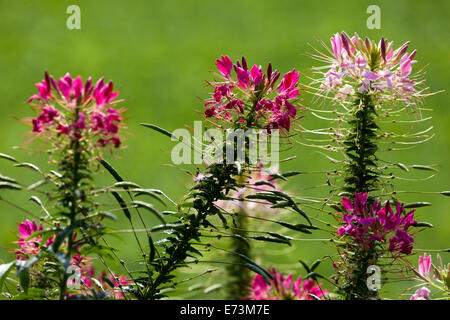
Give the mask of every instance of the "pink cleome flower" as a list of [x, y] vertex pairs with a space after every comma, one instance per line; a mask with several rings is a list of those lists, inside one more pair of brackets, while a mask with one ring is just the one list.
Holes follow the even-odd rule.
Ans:
[[122, 122], [121, 111], [112, 108], [112, 104], [118, 103], [114, 100], [118, 95], [118, 91], [114, 91], [112, 81], [106, 84], [102, 77], [94, 86], [91, 77], [84, 83], [79, 75], [74, 80], [68, 73], [57, 81], [46, 72], [44, 81], [36, 84], [39, 93], [29, 97], [28, 102], [35, 107], [40, 114], [32, 121], [32, 132], [38, 135], [53, 134], [57, 137], [64, 135], [79, 139], [91, 135], [96, 139], [96, 144], [101, 147], [112, 145], [116, 148], [120, 146], [121, 141], [118, 135], [120, 123]]
[[[294, 69], [284, 75], [277, 88], [273, 89], [280, 76], [279, 72], [273, 71], [270, 62], [265, 75], [261, 66], [253, 65], [249, 70], [245, 58], [233, 64], [229, 56], [223, 56], [215, 61], [222, 81], [209, 83], [214, 89], [209, 100], [204, 103], [206, 109], [204, 113], [207, 118], [218, 121], [224, 121], [236, 126], [246, 125], [252, 128], [266, 128], [270, 133], [270, 129], [281, 129], [289, 131], [292, 121], [296, 120], [298, 106], [295, 104], [298, 100], [299, 89], [298, 87], [299, 73]], [[235, 80], [232, 75], [233, 69], [236, 76]]]
[[413, 220], [415, 209], [405, 214], [405, 211], [402, 204], [397, 203], [395, 214], [388, 200], [382, 209], [381, 202], [375, 201], [370, 209], [367, 205], [367, 193], [356, 193], [354, 205], [349, 198], [343, 197], [342, 202], [343, 206], [349, 213], [344, 214], [342, 218], [344, 225], [338, 229], [338, 235], [347, 235], [352, 237], [360, 244], [367, 248], [371, 248], [376, 243], [384, 243], [389, 237], [389, 251], [407, 254], [411, 253], [414, 240], [408, 232], [409, 227], [417, 222]]
[[425, 287], [422, 287], [418, 289], [417, 290], [411, 297], [410, 300], [430, 300], [430, 296], [429, 295], [431, 291]]
[[430, 278], [430, 274], [432, 267], [432, 260], [431, 255], [427, 255], [426, 252], [424, 255], [419, 257], [418, 267], [418, 271], [420, 275], [421, 275], [425, 278]]
[[404, 100], [408, 103], [417, 93], [415, 87], [418, 83], [412, 73], [412, 64], [416, 63], [414, 59], [416, 52], [407, 53], [409, 41], [395, 50], [392, 43], [382, 38], [377, 45], [374, 41], [367, 39], [363, 40], [356, 34], [351, 38], [344, 32], [334, 35], [330, 39], [332, 49], [331, 56], [321, 56], [321, 60], [329, 62], [328, 71], [323, 73], [323, 79], [319, 80], [320, 88], [327, 93], [334, 93], [335, 98], [344, 99], [353, 99], [357, 92], [378, 94], [381, 99], [387, 99], [391, 98]]
[[303, 280], [299, 276], [295, 282], [293, 279], [293, 275], [288, 275], [285, 279], [282, 273], [278, 273], [273, 269], [269, 271], [273, 278], [269, 284], [265, 281], [261, 275], [257, 274], [252, 282], [250, 298], [252, 300], [315, 300], [314, 296], [323, 299], [324, 295], [327, 291], [321, 288], [321, 284], [316, 285], [314, 280]]
[[17, 243], [19, 244], [19, 248], [13, 252], [17, 254], [17, 260], [26, 260], [30, 256], [38, 254], [41, 250], [41, 245], [47, 247], [51, 245], [54, 240], [54, 236], [52, 236], [47, 240], [45, 244], [42, 244], [43, 236], [40, 234], [33, 236], [36, 232], [43, 231], [42, 223], [38, 226], [35, 221], [30, 221], [27, 219], [26, 221], [19, 224], [19, 231], [20, 237]]

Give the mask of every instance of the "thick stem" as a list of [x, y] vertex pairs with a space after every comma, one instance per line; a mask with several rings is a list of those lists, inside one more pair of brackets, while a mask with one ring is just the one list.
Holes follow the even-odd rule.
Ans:
[[361, 94], [355, 102], [357, 109], [354, 115], [354, 120], [349, 122], [352, 127], [350, 135], [345, 141], [345, 151], [349, 162], [346, 169], [347, 173], [345, 180], [345, 190], [353, 194], [361, 192], [368, 192], [374, 190], [378, 181], [378, 174], [376, 171], [377, 164], [376, 163], [377, 159], [375, 154], [378, 148], [375, 142], [377, 138], [377, 131], [378, 127], [375, 122], [376, 112], [371, 96], [366, 94]]
[[[378, 179], [376, 156], [377, 146], [375, 142], [377, 138], [377, 131], [378, 127], [375, 122], [376, 113], [372, 98], [369, 94], [361, 94], [355, 102], [357, 109], [354, 115], [355, 119], [349, 122], [352, 127], [351, 133], [345, 142], [345, 151], [349, 161], [346, 170], [347, 174], [345, 178], [345, 189], [353, 195], [356, 193], [361, 193], [373, 191], [377, 188]], [[347, 300], [376, 298], [377, 291], [370, 291], [367, 285], [367, 268], [371, 265], [376, 264], [378, 260], [377, 250], [364, 248], [353, 244], [349, 244], [347, 249], [349, 273], [345, 275], [346, 281], [343, 292]], [[371, 205], [370, 200], [367, 205]]]
[[[78, 137], [79, 129], [78, 128], [73, 136], [68, 150], [69, 154], [63, 161], [62, 165], [67, 175], [67, 179], [64, 179], [65, 188], [67, 193], [65, 197], [66, 205], [69, 210], [68, 219], [69, 217], [69, 226], [75, 222], [76, 218], [81, 211], [78, 202], [81, 194], [79, 188], [81, 177], [80, 172], [80, 167], [82, 159], [82, 151], [80, 147], [80, 141]], [[64, 270], [64, 274], [61, 281], [60, 288], [60, 299], [63, 300], [67, 295], [67, 286], [68, 276], [66, 270]], [[74, 232], [72, 231], [68, 237], [67, 248], [67, 253], [70, 263], [72, 262], [72, 257], [74, 250]], [[78, 115], [79, 109], [77, 106], [74, 111], [74, 123], [78, 122]]]

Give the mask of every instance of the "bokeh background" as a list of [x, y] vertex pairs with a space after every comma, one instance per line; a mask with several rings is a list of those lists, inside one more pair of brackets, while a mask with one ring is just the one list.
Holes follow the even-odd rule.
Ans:
[[[45, 69], [58, 78], [67, 72], [87, 77], [112, 79], [128, 111], [127, 148], [118, 152], [118, 158], [106, 157], [126, 178], [146, 187], [162, 189], [174, 199], [180, 200], [192, 183], [191, 176], [170, 165], [171, 142], [165, 137], [140, 126], [141, 122], [154, 123], [169, 130], [191, 125], [201, 118], [196, 111], [203, 110], [201, 100], [207, 93], [204, 82], [215, 67], [215, 58], [227, 54], [235, 60], [244, 55], [249, 63], [266, 65], [269, 61], [283, 73], [295, 68], [304, 72], [317, 63], [304, 54], [309, 50], [308, 43], [318, 47], [316, 37], [328, 42], [330, 35], [343, 30], [350, 34], [356, 33], [378, 40], [381, 36], [394, 41], [397, 46], [409, 40], [417, 52], [418, 67], [427, 66], [427, 83], [432, 91], [448, 90], [450, 53], [449, 24], [450, 4], [447, 0], [433, 1], [329, 1], [280, 0], [276, 1], [216, 0], [128, 1], [121, 0], [67, 1], [1, 0], [0, 8], [0, 152], [10, 154], [24, 161], [34, 162], [45, 169], [51, 169], [44, 154], [29, 153], [14, 147], [22, 145], [29, 128], [15, 119], [31, 116], [32, 112], [25, 102], [36, 91], [34, 84], [42, 79]], [[448, 111], [449, 93], [445, 92], [426, 98], [425, 106], [433, 109], [434, 138], [418, 148], [396, 154], [398, 161], [407, 164], [439, 164], [439, 174], [429, 181], [400, 183], [398, 189], [441, 191], [450, 189], [450, 115]], [[431, 223], [436, 227], [417, 236], [417, 248], [450, 248], [450, 199], [438, 194], [405, 196], [405, 201], [429, 201], [434, 205], [418, 210], [418, 217]], [[266, 267], [275, 266], [281, 270], [299, 275], [304, 272], [297, 259], [311, 262], [331, 252], [324, 244], [311, 242], [295, 242], [294, 247], [286, 250], [278, 245], [259, 246], [254, 256]], [[13, 207], [0, 203], [0, 258], [6, 262], [14, 257], [8, 250], [12, 248], [18, 222], [28, 217]], [[283, 171], [329, 169], [333, 166], [309, 149], [296, 145], [285, 155], [298, 157], [282, 167]], [[291, 179], [285, 188], [295, 195], [305, 188], [325, 183], [323, 175], [301, 175]], [[7, 161], [0, 161], [0, 173], [31, 183], [39, 178], [25, 169], [14, 168]], [[81, 7], [81, 30], [66, 29], [66, 7], [75, 3]], [[138, 252], [130, 237], [124, 235], [122, 240], [113, 240], [123, 257], [131, 261], [136, 260]], [[381, 9], [381, 30], [368, 30], [366, 7], [376, 3]], [[26, 194], [9, 192], [1, 195], [35, 210]], [[200, 291], [177, 295], [192, 298], [221, 298], [219, 290], [207, 295]], [[388, 297], [397, 298], [403, 285], [387, 284], [384, 288]], [[328, 275], [332, 270], [330, 263], [324, 263], [318, 271]], [[98, 184], [112, 183], [108, 175], [99, 175]], [[309, 128], [316, 127], [316, 120], [306, 114]], [[114, 227], [127, 228], [126, 222], [120, 219]], [[214, 283], [218, 277], [213, 274], [206, 280]], [[311, 96], [305, 93], [305, 105], [311, 101]], [[444, 253], [444, 261], [450, 261], [450, 255]], [[196, 167], [185, 167], [193, 172]], [[149, 223], [157, 223], [149, 217]]]

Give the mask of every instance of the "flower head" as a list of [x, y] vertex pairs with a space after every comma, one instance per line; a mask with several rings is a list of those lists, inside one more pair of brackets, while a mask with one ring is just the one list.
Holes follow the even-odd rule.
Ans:
[[418, 268], [418, 270], [419, 274], [426, 278], [429, 278], [432, 266], [432, 264], [431, 255], [427, 255], [426, 252], [424, 255], [419, 257]]
[[388, 200], [383, 208], [380, 202], [376, 201], [369, 208], [367, 204], [367, 193], [356, 193], [354, 203], [349, 199], [343, 196], [342, 203], [345, 210], [350, 213], [345, 213], [342, 218], [343, 224], [338, 230], [338, 235], [347, 235], [353, 237], [356, 241], [364, 246], [369, 248], [378, 243], [384, 243], [389, 237], [389, 251], [405, 254], [410, 254], [412, 250], [412, 244], [414, 240], [408, 232], [410, 226], [417, 222], [413, 220], [415, 210], [406, 213], [402, 204], [397, 203], [395, 213]]
[[114, 109], [114, 105], [119, 102], [115, 100], [118, 95], [118, 91], [114, 91], [112, 82], [105, 83], [103, 78], [97, 81], [95, 85], [90, 77], [84, 84], [80, 76], [73, 78], [68, 73], [57, 81], [46, 72], [44, 81], [36, 84], [39, 93], [30, 97], [28, 102], [38, 112], [38, 116], [31, 120], [32, 126], [32, 133], [37, 137], [44, 137], [55, 140], [62, 145], [75, 138], [89, 143], [91, 148], [96, 149], [107, 146], [118, 147], [122, 144], [118, 133], [122, 122], [122, 110]]
[[322, 299], [327, 290], [322, 289], [320, 284], [316, 285], [314, 280], [303, 280], [299, 276], [295, 282], [293, 279], [293, 275], [288, 275], [285, 279], [282, 273], [278, 273], [273, 269], [269, 271], [273, 278], [269, 284], [265, 281], [261, 275], [257, 274], [252, 282], [250, 298], [252, 300], [315, 300], [314, 296]]
[[41, 250], [42, 246], [48, 247], [52, 244], [54, 240], [54, 236], [52, 236], [43, 244], [42, 242], [43, 238], [42, 234], [33, 235], [37, 233], [44, 230], [42, 224], [37, 225], [36, 221], [31, 221], [27, 219], [26, 221], [19, 224], [19, 238], [17, 242], [20, 248], [14, 251], [15, 252], [18, 260], [26, 260], [30, 256], [38, 254]]
[[411, 296], [410, 300], [430, 300], [430, 296], [429, 295], [431, 291], [425, 287], [421, 287]]
[[337, 33], [330, 38], [331, 46], [331, 55], [324, 54], [317, 57], [320, 61], [326, 61], [330, 64], [323, 74], [323, 78], [318, 80], [321, 90], [327, 94], [331, 94], [339, 100], [353, 99], [356, 93], [368, 93], [385, 100], [403, 100], [408, 103], [414, 98], [420, 96], [416, 87], [420, 82], [412, 72], [412, 66], [415, 62], [416, 50], [408, 53], [409, 41], [395, 50], [393, 42], [389, 42], [383, 38], [377, 43], [372, 40], [360, 38], [356, 33], [351, 39], [344, 31], [341, 34]]
[[[222, 80], [218, 82], [208, 82], [214, 89], [210, 98], [204, 104], [205, 108], [204, 115], [211, 121], [225, 123], [234, 128], [266, 128], [270, 133], [270, 129], [281, 129], [289, 132], [292, 121], [297, 119], [299, 87], [298, 88], [299, 73], [294, 69], [284, 75], [277, 88], [274, 89], [281, 73], [273, 71], [270, 62], [265, 74], [261, 66], [254, 65], [249, 69], [245, 58], [233, 64], [229, 56], [223, 56], [216, 61], [219, 72], [217, 76]], [[235, 78], [231, 75], [234, 69]]]

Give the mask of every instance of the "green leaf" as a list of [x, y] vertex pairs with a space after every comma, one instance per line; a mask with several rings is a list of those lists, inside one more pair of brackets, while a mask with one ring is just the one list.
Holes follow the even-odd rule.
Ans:
[[300, 260], [299, 261], [308, 273], [312, 272], [311, 271], [309, 267], [304, 261]]
[[417, 227], [423, 227], [432, 228], [434, 227], [433, 224], [426, 222], [417, 222], [413, 224], [410, 226]]
[[322, 260], [320, 259], [317, 260], [311, 265], [310, 270], [313, 271], [318, 267]]
[[409, 203], [404, 205], [404, 208], [417, 208], [429, 206], [433, 205], [429, 202], [416, 202], [414, 203]]
[[133, 182], [125, 181], [119, 181], [113, 185], [113, 187], [117, 187], [126, 189], [131, 188], [140, 188], [140, 186]]
[[275, 174], [271, 174], [270, 177], [272, 179], [280, 179], [286, 181], [288, 180], [282, 175], [274, 173]]
[[205, 289], [204, 292], [205, 293], [210, 293], [218, 290], [222, 288], [224, 286], [221, 284], [217, 284], [210, 286]]
[[102, 159], [101, 158], [100, 162], [105, 169], [119, 182], [124, 180], [121, 176], [106, 160]]
[[0, 174], [0, 181], [10, 182], [13, 183], [17, 184], [17, 180], [14, 179], [6, 176], [4, 176]]
[[264, 270], [259, 267], [256, 265], [248, 263], [245, 263], [244, 266], [258, 274], [262, 276], [266, 283], [270, 285], [271, 283], [271, 281], [269, 277]]
[[180, 229], [184, 227], [185, 225], [184, 223], [180, 223], [172, 224], [167, 223], [167, 224], [158, 225], [151, 228], [150, 231], [155, 232], [163, 230], [172, 229]]
[[203, 288], [203, 284], [202, 283], [199, 283], [189, 286], [187, 290], [191, 292], [192, 291], [198, 290]]
[[285, 172], [281, 174], [282, 176], [287, 178], [288, 177], [294, 176], [302, 173], [299, 171], [287, 171], [289, 172]]
[[407, 172], [409, 172], [409, 169], [404, 164], [400, 163], [396, 163], [395, 165], [403, 170]]
[[313, 233], [308, 229], [319, 229], [316, 227], [303, 224], [295, 224], [295, 225], [285, 222], [281, 221], [277, 221], [276, 223], [286, 228], [297, 231], [309, 234]]
[[19, 162], [16, 159], [11, 156], [10, 156], [6, 154], [0, 153], [0, 158], [6, 159], [9, 160], [13, 162]]
[[41, 174], [42, 174], [42, 172], [36, 165], [29, 163], [20, 163], [13, 165], [16, 167], [23, 167], [28, 168], [32, 170]]
[[130, 212], [127, 207], [127, 205], [123, 198], [116, 192], [111, 192], [111, 194], [115, 197], [126, 217], [130, 220], [131, 220], [131, 216]]
[[286, 236], [273, 232], [268, 232], [266, 233], [273, 237], [284, 240], [289, 240], [287, 241], [294, 239], [291, 237]]
[[258, 181], [254, 183], [255, 186], [266, 185], [271, 187], [275, 189], [276, 188], [275, 185], [267, 181]]
[[412, 168], [419, 170], [433, 171], [437, 172], [438, 170], [432, 167], [423, 165], [412, 165]]
[[152, 124], [142, 123], [140, 124], [143, 126], [149, 128], [165, 135], [171, 138], [172, 139], [180, 141], [179, 140], [179, 139], [171, 133], [168, 131], [164, 129]]
[[[254, 266], [259, 270], [257, 273], [262, 273], [268, 278], [272, 279], [273, 277], [268, 271], [259, 265], [254, 261], [247, 256], [243, 254], [239, 253], [235, 251], [227, 251], [245, 260], [247, 264], [250, 264]], [[269, 281], [268, 283], [270, 283]]]
[[4, 281], [5, 281], [9, 273], [14, 266], [16, 261], [12, 261], [12, 262], [5, 264], [1, 264], [0, 267], [0, 291], [2, 290]]
[[32, 190], [37, 188], [49, 182], [47, 181], [49, 180], [43, 179], [41, 180], [40, 180], [27, 187], [27, 190]]
[[281, 243], [288, 244], [290, 247], [291, 245], [291, 244], [289, 240], [276, 238], [269, 237], [263, 236], [254, 236], [249, 238], [260, 241], [265, 241], [270, 242]]
[[117, 221], [117, 216], [112, 213], [108, 212], [102, 212], [98, 214], [101, 216], [115, 221]]
[[162, 205], [166, 206], [166, 204], [162, 198], [155, 192], [154, 193], [153, 189], [147, 189], [138, 188], [136, 189], [130, 190], [137, 193], [133, 196], [137, 197], [141, 195], [147, 195], [155, 199], [161, 203]]
[[131, 204], [136, 206], [139, 207], [144, 208], [155, 214], [158, 219], [164, 224], [167, 224], [167, 222], [163, 215], [151, 204], [141, 201], [132, 201]]
[[6, 189], [19, 190], [23, 189], [18, 184], [2, 181], [0, 183], [0, 189]]

